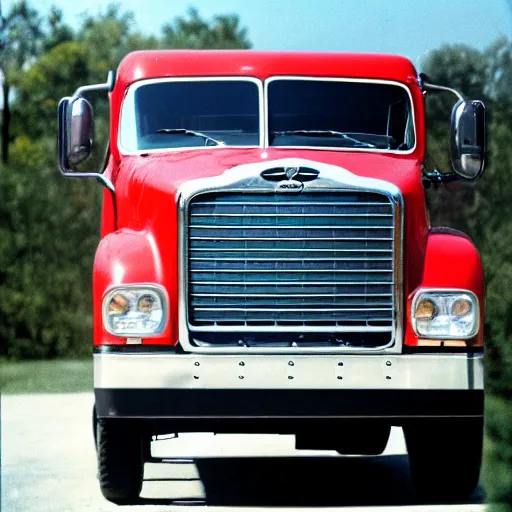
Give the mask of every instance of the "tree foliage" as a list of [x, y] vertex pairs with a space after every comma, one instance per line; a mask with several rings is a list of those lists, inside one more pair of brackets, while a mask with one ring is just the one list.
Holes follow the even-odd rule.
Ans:
[[240, 26], [239, 18], [235, 15], [218, 15], [214, 17], [212, 21], [208, 22], [201, 17], [196, 9], [190, 7], [187, 17], [178, 17], [170, 24], [165, 24], [163, 28], [163, 36], [160, 45], [162, 48], [189, 49], [247, 49], [251, 47], [250, 41], [247, 36], [247, 30]]
[[[486, 491], [493, 510], [503, 511], [512, 509], [512, 399], [512, 182], [509, 177], [512, 166], [512, 98], [509, 93], [512, 82], [512, 43], [502, 36], [483, 52], [463, 46], [445, 46], [431, 53], [425, 67], [426, 73], [437, 83], [455, 86], [468, 98], [485, 100], [488, 111], [489, 164], [485, 175], [476, 185], [453, 183], [435, 191], [431, 190], [428, 196], [433, 223], [458, 227], [471, 235], [481, 254], [486, 276], [486, 388], [488, 397], [486, 418], [487, 432], [484, 475]], [[453, 101], [448, 94], [428, 99], [427, 104], [430, 133], [429, 137], [429, 162], [448, 170], [447, 147], [449, 125], [445, 114]]]
[[[164, 27], [160, 36], [147, 36], [137, 30], [133, 14], [112, 3], [99, 15], [87, 15], [76, 31], [65, 22], [61, 11], [54, 7], [44, 16], [25, 0], [18, 0], [6, 15], [5, 44], [1, 56], [0, 65], [5, 75], [5, 94], [8, 117], [3, 119], [2, 141], [7, 149], [0, 170], [0, 287], [2, 298], [0, 305], [0, 356], [12, 358], [41, 358], [89, 354], [91, 349], [91, 274], [93, 257], [98, 241], [101, 188], [90, 181], [62, 179], [56, 169], [55, 143], [57, 106], [61, 97], [70, 95], [80, 85], [105, 81], [109, 70], [115, 69], [121, 59], [132, 50], [162, 48], [249, 48], [250, 42], [236, 15], [219, 15], [206, 21], [192, 8], [186, 16], [170, 20]], [[108, 130], [108, 111], [106, 99], [95, 100], [96, 130], [106, 141]], [[96, 155], [96, 165], [103, 155]]]

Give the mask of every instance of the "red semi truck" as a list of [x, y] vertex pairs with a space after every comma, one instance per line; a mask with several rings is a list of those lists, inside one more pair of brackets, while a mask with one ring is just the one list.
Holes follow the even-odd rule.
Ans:
[[[480, 101], [466, 101], [456, 90], [428, 83], [405, 57], [380, 55], [234, 51], [145, 51], [128, 54], [105, 84], [82, 87], [59, 104], [59, 165], [65, 176], [93, 177], [105, 184], [100, 239], [93, 270], [95, 429], [101, 491], [107, 499], [120, 503], [136, 502], [142, 485], [144, 461], [151, 460], [151, 436], [167, 433], [191, 432], [296, 434], [297, 448], [336, 450], [342, 454], [381, 454], [394, 424], [404, 428], [414, 485], [424, 497], [460, 498], [471, 494], [477, 484], [482, 450], [484, 281], [480, 256], [468, 236], [452, 229], [429, 226], [424, 187], [456, 179], [475, 181], [485, 169], [485, 107]], [[451, 118], [451, 172], [428, 171], [424, 165], [426, 145], [425, 95], [442, 91], [457, 95]], [[110, 142], [104, 169], [94, 173], [80, 171], [80, 163], [90, 155], [92, 144], [92, 109], [87, 97], [98, 92], [110, 95]]]

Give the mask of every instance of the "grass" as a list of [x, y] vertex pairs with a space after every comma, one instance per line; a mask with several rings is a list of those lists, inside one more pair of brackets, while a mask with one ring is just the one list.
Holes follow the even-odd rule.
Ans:
[[64, 393], [93, 391], [93, 383], [92, 358], [85, 360], [67, 360], [33, 361], [12, 362], [0, 361], [0, 390], [2, 394], [47, 393]]

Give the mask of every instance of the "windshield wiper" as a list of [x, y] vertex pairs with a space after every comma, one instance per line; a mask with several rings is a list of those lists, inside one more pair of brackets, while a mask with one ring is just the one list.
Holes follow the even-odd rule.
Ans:
[[376, 145], [366, 142], [357, 139], [349, 136], [345, 133], [333, 130], [289, 130], [285, 131], [272, 131], [271, 133], [275, 138], [276, 134], [278, 136], [294, 135], [310, 137], [331, 137], [340, 138], [351, 142], [358, 146], [370, 148], [375, 148]]
[[164, 128], [166, 129], [159, 129], [154, 133], [161, 134], [178, 134], [190, 136], [201, 137], [205, 139], [205, 146], [208, 142], [212, 142], [214, 146], [215, 145], [224, 145], [225, 143], [200, 132], [186, 129], [182, 128], [178, 128], [170, 129]]

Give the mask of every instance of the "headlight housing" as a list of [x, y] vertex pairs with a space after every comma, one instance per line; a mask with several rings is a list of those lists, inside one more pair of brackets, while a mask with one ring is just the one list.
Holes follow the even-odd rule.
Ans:
[[103, 324], [108, 333], [120, 336], [148, 336], [161, 334], [165, 327], [167, 319], [167, 308], [166, 295], [162, 288], [152, 285], [128, 285], [110, 289], [103, 299]]
[[412, 303], [411, 319], [415, 333], [421, 338], [446, 339], [468, 339], [473, 337], [477, 334], [479, 326], [479, 306], [477, 297], [473, 292], [464, 290], [421, 290], [415, 296]]

